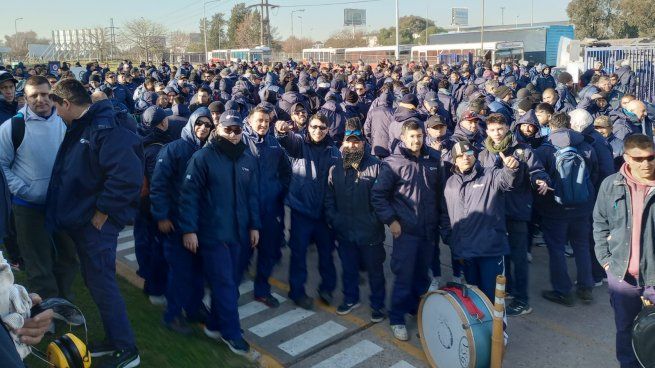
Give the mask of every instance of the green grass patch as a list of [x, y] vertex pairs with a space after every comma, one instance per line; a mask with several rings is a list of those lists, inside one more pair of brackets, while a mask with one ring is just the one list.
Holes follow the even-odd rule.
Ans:
[[[189, 336], [182, 336], [169, 331], [161, 323], [163, 309], [150, 304], [146, 296], [138, 289], [120, 277], [117, 277], [120, 289], [127, 306], [129, 318], [136, 337], [141, 359], [141, 367], [171, 368], [188, 367], [253, 367], [257, 366], [234, 354], [222, 343], [210, 339], [205, 336], [200, 326], [194, 326], [194, 333]], [[81, 309], [87, 319], [90, 341], [100, 340], [104, 338], [103, 328], [98, 311], [82, 281], [82, 276], [78, 275], [75, 282], [76, 299], [74, 303]], [[31, 355], [25, 362], [31, 367], [47, 367], [47, 365]], [[55, 338], [47, 335], [43, 342], [36, 347], [44, 352], [48, 343]], [[25, 278], [24, 272], [15, 272], [16, 284], [24, 284]], [[57, 323], [57, 337], [67, 332], [67, 325]], [[73, 332], [80, 338], [84, 338], [83, 328], [74, 327]]]

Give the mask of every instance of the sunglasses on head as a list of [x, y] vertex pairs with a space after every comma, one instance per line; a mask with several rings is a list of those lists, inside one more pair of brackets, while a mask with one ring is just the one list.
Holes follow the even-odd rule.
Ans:
[[360, 136], [362, 134], [361, 130], [357, 129], [358, 130], [346, 130], [345, 132], [345, 136], [356, 135], [356, 136]]
[[242, 128], [238, 126], [229, 126], [227, 127], [223, 127], [223, 131], [227, 134], [232, 134], [233, 132], [236, 136], [237, 135], [242, 133]]
[[313, 130], [319, 129], [319, 130], [323, 131], [327, 129], [327, 126], [323, 125], [310, 125], [309, 128]]
[[203, 125], [207, 128], [212, 129], [214, 128], [214, 124], [210, 122], [198, 120], [198, 121], [195, 122], [195, 125], [198, 126]]
[[634, 161], [638, 163], [641, 163], [645, 161], [650, 162], [652, 162], [654, 159], [655, 161], [655, 155], [652, 155], [640, 157], [629, 156], [631, 155], [625, 154], [629, 157]]
[[467, 156], [472, 156], [474, 155], [474, 151], [473, 150], [469, 150], [467, 151], [466, 151], [459, 155], [457, 155], [458, 158], [466, 155]]

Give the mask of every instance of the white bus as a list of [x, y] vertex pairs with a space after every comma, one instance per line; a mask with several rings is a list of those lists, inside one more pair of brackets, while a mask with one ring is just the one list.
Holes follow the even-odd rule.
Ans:
[[232, 49], [213, 50], [209, 52], [207, 60], [210, 62], [231, 61], [236, 62], [237, 60], [246, 61], [255, 61], [270, 62], [271, 58], [271, 49], [265, 46], [258, 46], [254, 48]]
[[[480, 43], [463, 43], [459, 44], [439, 44], [415, 46], [411, 48], [411, 59], [415, 61], [421, 61], [426, 60], [429, 64], [440, 63], [446, 63], [450, 64], [459, 63], [465, 61], [472, 63], [474, 57], [479, 55]], [[485, 60], [489, 61], [493, 64], [507, 59], [516, 60], [522, 60], [524, 57], [524, 51], [523, 42], [518, 41], [514, 42], [483, 42], [483, 56]]]
[[[349, 61], [355, 63], [360, 59], [366, 64], [370, 64], [374, 67], [380, 60], [384, 59], [395, 60], [395, 46], [379, 46], [375, 47], [365, 47], [347, 48], [344, 50], [345, 56], [345, 61]], [[411, 45], [399, 45], [399, 59], [406, 62], [409, 58], [411, 50]]]
[[311, 48], [309, 49], [302, 49], [302, 55], [303, 61], [308, 62], [313, 61], [322, 65], [330, 63], [341, 64], [344, 60], [344, 48]]

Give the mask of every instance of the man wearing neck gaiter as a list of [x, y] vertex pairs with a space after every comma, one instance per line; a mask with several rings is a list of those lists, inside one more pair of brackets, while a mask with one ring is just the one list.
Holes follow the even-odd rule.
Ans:
[[602, 182], [593, 213], [594, 225], [595, 252], [599, 262], [607, 271], [611, 304], [614, 310], [616, 331], [616, 355], [621, 368], [640, 367], [632, 349], [632, 326], [635, 318], [642, 308], [642, 297], [655, 303], [655, 269], [655, 254], [653, 239], [655, 235], [655, 213], [653, 209], [653, 197], [655, 185], [655, 148], [651, 138], [642, 134], [634, 134], [627, 137], [624, 143], [624, 163], [619, 172], [608, 177]]
[[189, 162], [182, 187], [179, 212], [186, 215], [179, 218], [180, 229], [183, 234], [183, 244], [186, 249], [200, 257], [205, 278], [208, 282], [211, 290], [211, 312], [204, 329], [205, 334], [210, 337], [225, 342], [230, 350], [236, 354], [245, 355], [250, 352], [250, 347], [243, 337], [238, 312], [238, 282], [240, 278], [237, 271], [242, 248], [247, 246], [256, 247], [259, 241], [260, 218], [258, 172], [257, 162], [242, 141], [243, 121], [237, 110], [228, 110], [221, 115], [215, 136], [207, 145], [192, 156]]

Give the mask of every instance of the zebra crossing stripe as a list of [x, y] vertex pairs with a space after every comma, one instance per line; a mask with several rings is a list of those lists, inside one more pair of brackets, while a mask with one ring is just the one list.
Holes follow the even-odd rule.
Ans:
[[314, 312], [298, 308], [296, 308], [259, 324], [248, 329], [254, 334], [260, 337], [266, 337], [282, 329], [309, 317], [315, 314]]
[[301, 353], [347, 330], [347, 328], [333, 321], [329, 321], [277, 346], [291, 356], [296, 356]]
[[246, 294], [254, 290], [254, 285], [253, 281], [249, 280], [242, 282], [239, 286], [239, 291], [240, 295]]
[[414, 366], [407, 362], [403, 360], [402, 360], [397, 363], [391, 366], [390, 368], [415, 368]]
[[119, 243], [117, 246], [117, 252], [133, 248], [134, 246], [134, 240], [122, 243]]
[[352, 346], [313, 366], [313, 368], [351, 368], [375, 355], [384, 349], [368, 340], [364, 340]]
[[[269, 309], [266, 305], [258, 301], [253, 301], [238, 307], [239, 316], [240, 320], [244, 319], [263, 311]], [[272, 293], [273, 297], [277, 299], [280, 304], [286, 301], [286, 299], [276, 293]]]
[[133, 253], [126, 255], [123, 257], [129, 261], [133, 262], [136, 261], [136, 255]]

